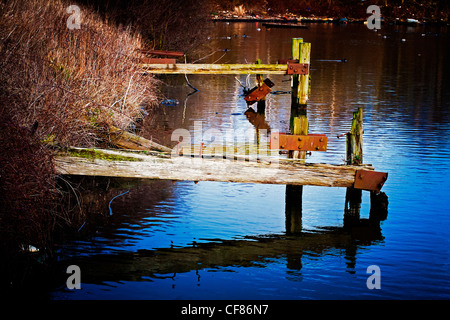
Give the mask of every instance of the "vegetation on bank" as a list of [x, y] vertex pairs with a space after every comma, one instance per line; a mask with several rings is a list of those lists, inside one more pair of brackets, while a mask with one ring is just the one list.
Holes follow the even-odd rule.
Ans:
[[[55, 229], [72, 223], [76, 217], [59, 206], [64, 193], [56, 184], [52, 160], [54, 155], [51, 145], [93, 147], [101, 143], [105, 124], [125, 129], [139, 117], [143, 110], [157, 102], [155, 82], [151, 76], [142, 74], [136, 64], [142, 57], [138, 50], [145, 46], [141, 35], [128, 27], [121, 27], [103, 20], [95, 11], [81, 5], [81, 29], [68, 29], [67, 22], [70, 16], [66, 9], [73, 3], [63, 0], [13, 0], [0, 3], [0, 237], [1, 257], [12, 257], [16, 252], [30, 245], [44, 251], [51, 243]], [[6, 266], [2, 264], [4, 276], [14, 268], [6, 260]]]

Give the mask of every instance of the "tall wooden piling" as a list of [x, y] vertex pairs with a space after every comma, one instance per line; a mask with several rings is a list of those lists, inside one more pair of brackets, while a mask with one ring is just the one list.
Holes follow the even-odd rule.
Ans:
[[[260, 114], [265, 114], [266, 102], [266, 101], [265, 97], [257, 101], [257, 113]], [[262, 74], [257, 74], [256, 77], [257, 86], [259, 87], [263, 85], [264, 81], [263, 76]], [[258, 65], [262, 64], [261, 59], [257, 59], [256, 64]]]
[[347, 165], [358, 165], [363, 163], [363, 112], [362, 108], [358, 108], [358, 110], [353, 113], [352, 127], [349, 133], [348, 132], [346, 137], [347, 146]]
[[[351, 130], [346, 134], [347, 156], [346, 161], [348, 165], [358, 165], [362, 164], [363, 158], [363, 112], [362, 108], [358, 108], [353, 114]], [[362, 199], [362, 190], [349, 187], [346, 191], [344, 218], [344, 225], [351, 225], [359, 221], [360, 217], [360, 211]]]
[[[292, 75], [292, 101], [291, 105], [294, 107], [298, 107], [304, 105], [306, 106], [307, 102], [309, 98], [310, 88], [310, 77], [309, 73], [304, 75]], [[305, 43], [302, 38], [293, 38], [292, 41], [292, 59], [297, 60], [301, 63], [311, 64], [310, 63], [311, 47], [311, 43]]]
[[[305, 75], [292, 75], [291, 86], [291, 106], [290, 129], [291, 133], [297, 135], [308, 135], [308, 129], [307, 104], [310, 89], [309, 80], [309, 74]], [[302, 198], [303, 186], [299, 185], [286, 185], [286, 205], [285, 209], [286, 221], [286, 233], [299, 233], [302, 229]], [[310, 57], [311, 43], [304, 43], [302, 38], [294, 38], [292, 41], [292, 59], [297, 60], [301, 63], [310, 63]], [[302, 151], [289, 151], [288, 158], [306, 159], [306, 152]]]

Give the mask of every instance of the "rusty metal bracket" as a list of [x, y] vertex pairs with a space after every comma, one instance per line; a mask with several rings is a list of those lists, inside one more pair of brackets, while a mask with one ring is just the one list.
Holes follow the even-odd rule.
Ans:
[[270, 88], [274, 86], [273, 82], [267, 78], [268, 79], [265, 79], [261, 85], [256, 87], [249, 91], [249, 93], [243, 98], [248, 102], [246, 103], [250, 104], [254, 103], [264, 98], [267, 94], [271, 92]]
[[281, 133], [271, 133], [270, 146], [271, 149], [278, 149], [300, 151], [327, 151], [327, 139], [326, 135], [320, 134], [297, 135], [293, 135]]
[[290, 63], [288, 62], [287, 74], [290, 75], [295, 75], [293, 74], [301, 75], [305, 75], [309, 74], [309, 64], [305, 63]]
[[388, 173], [372, 171], [368, 170], [357, 170], [356, 172], [355, 179], [354, 188], [357, 189], [379, 192], [386, 181], [388, 176]]

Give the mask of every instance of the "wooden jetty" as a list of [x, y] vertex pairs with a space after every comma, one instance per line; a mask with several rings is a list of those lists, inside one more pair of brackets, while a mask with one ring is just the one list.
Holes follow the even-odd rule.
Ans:
[[[292, 40], [292, 59], [284, 59], [285, 63], [273, 64], [261, 64], [261, 60], [254, 64], [225, 64], [141, 63], [143, 73], [168, 74], [256, 74], [257, 86], [248, 92], [247, 103], [258, 102], [258, 114], [264, 114], [265, 106], [265, 96], [271, 89], [272, 83], [263, 79], [263, 75], [272, 74], [287, 74], [292, 76], [290, 133], [286, 134], [271, 135], [270, 152], [261, 148], [254, 154], [247, 153], [238, 155], [219, 149], [207, 153], [201, 146], [197, 152], [186, 152], [176, 147], [171, 149], [121, 131], [116, 128], [110, 128], [109, 141], [124, 149], [131, 149], [135, 151], [127, 151], [72, 148], [56, 158], [55, 166], [58, 173], [66, 175], [77, 175], [156, 179], [202, 181], [216, 181], [242, 183], [285, 184], [286, 188], [286, 229], [288, 234], [294, 234], [301, 231], [302, 189], [304, 185], [335, 187], [347, 187], [345, 211], [348, 217], [359, 219], [362, 189], [371, 191], [371, 202], [376, 201], [382, 187], [387, 179], [388, 173], [374, 171], [373, 166], [364, 164], [362, 150], [363, 116], [361, 107], [354, 113], [351, 131], [347, 133], [347, 162], [342, 165], [306, 163], [306, 151], [326, 151], [327, 139], [325, 135], [313, 135], [308, 133], [307, 103], [310, 93], [310, 76], [309, 69], [311, 45], [298, 38]], [[288, 151], [288, 158], [280, 158], [278, 152]], [[179, 57], [182, 53], [177, 52], [171, 57]], [[158, 52], [169, 57], [170, 52]]]

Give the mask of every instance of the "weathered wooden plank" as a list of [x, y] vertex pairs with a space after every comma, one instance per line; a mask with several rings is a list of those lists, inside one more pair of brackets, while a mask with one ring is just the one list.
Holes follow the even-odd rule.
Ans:
[[88, 159], [80, 157], [66, 156], [56, 157], [55, 164], [56, 171], [61, 174], [138, 178], [201, 181], [216, 181], [246, 183], [307, 185], [335, 187], [353, 187], [355, 180], [356, 170], [373, 170], [373, 167], [321, 164], [303, 164], [298, 161], [286, 161], [267, 157], [261, 161], [249, 158], [249, 161], [239, 161], [228, 159], [205, 159], [198, 157], [161, 157], [142, 153], [138, 154], [131, 152], [100, 150], [109, 154], [127, 157], [135, 157], [137, 161], [124, 161], [95, 159]]
[[284, 64], [141, 64], [141, 66], [147, 73], [168, 74], [287, 74], [288, 65]]

